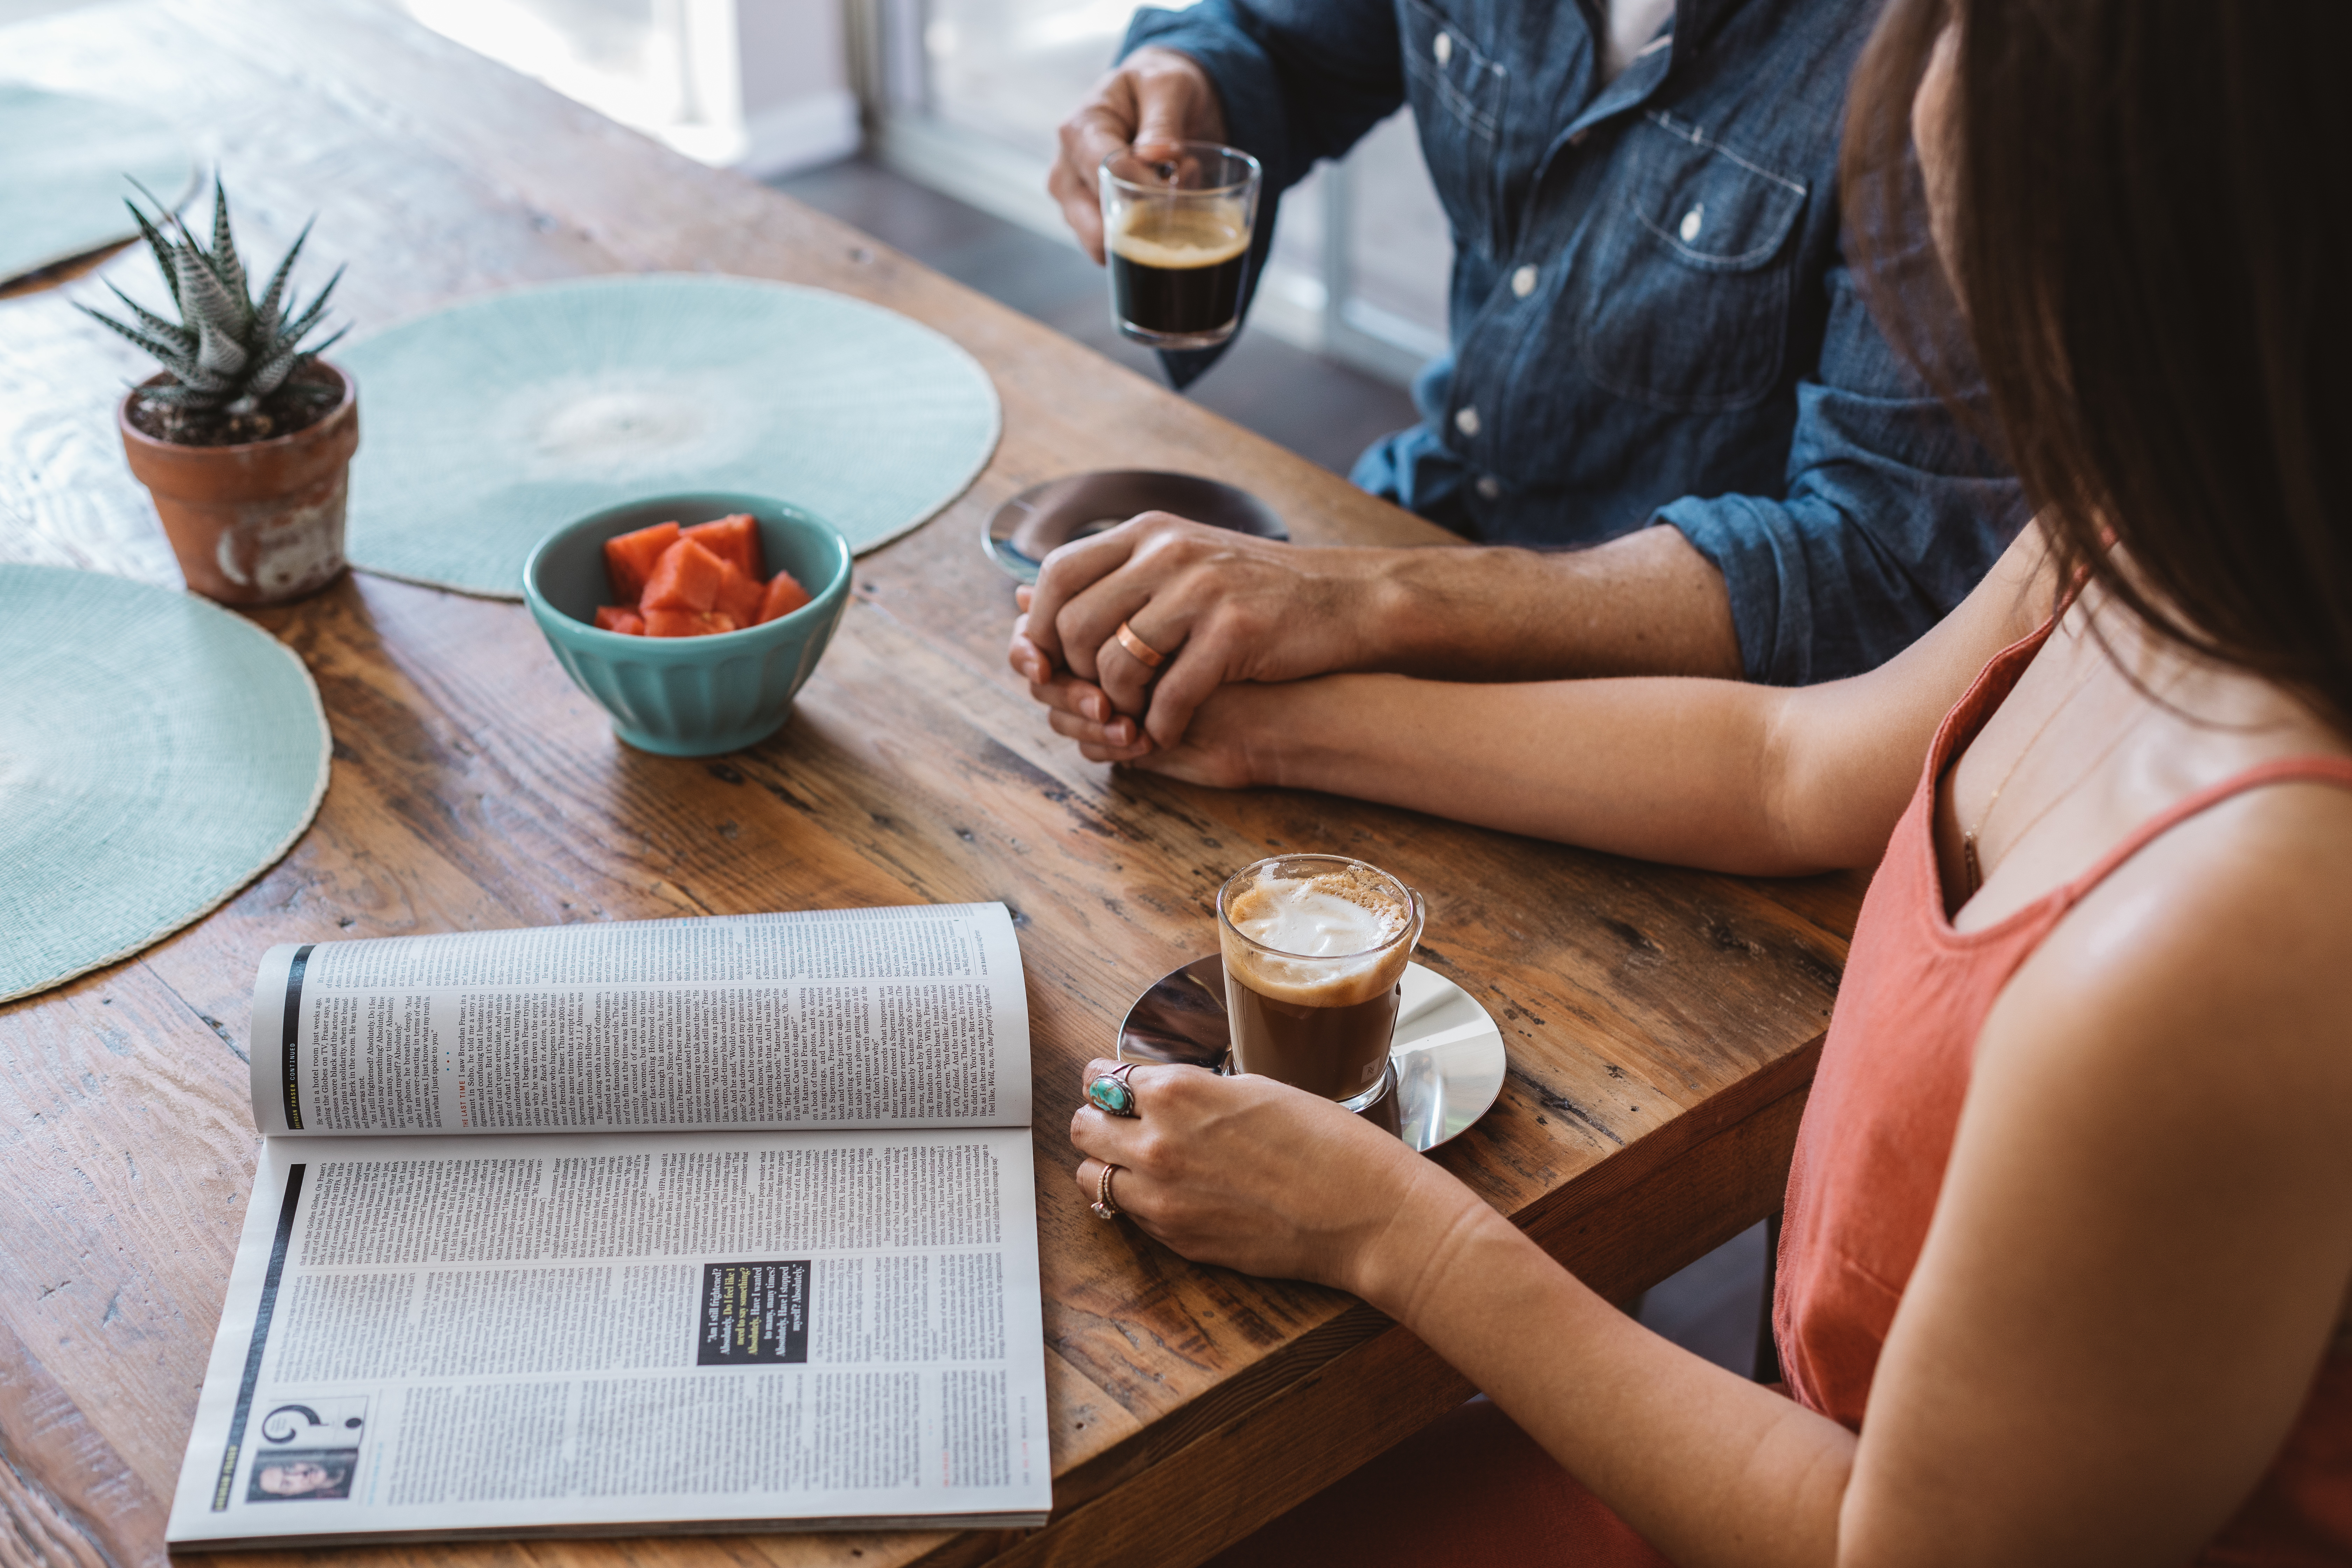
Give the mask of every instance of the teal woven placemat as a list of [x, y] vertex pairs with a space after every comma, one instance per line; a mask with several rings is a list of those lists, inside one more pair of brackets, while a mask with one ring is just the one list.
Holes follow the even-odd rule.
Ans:
[[362, 442], [352, 469], [347, 544], [352, 563], [372, 573], [487, 595], [520, 597], [520, 568], [533, 544], [554, 526], [605, 507], [668, 493], [728, 490], [767, 495], [802, 506], [840, 527], [858, 552], [875, 547], [924, 521], [961, 494], [989, 459], [1002, 426], [993, 384], [971, 355], [938, 332], [880, 307], [823, 290], [730, 277], [651, 275], [573, 280], [475, 299], [389, 329], [341, 353], [358, 383]]
[[253, 625], [194, 595], [67, 568], [0, 564], [0, 1003], [30, 994], [137, 952], [215, 908], [282, 856], [310, 822], [327, 784], [331, 740], [315, 687], [299, 658]]
[[131, 175], [174, 207], [185, 201], [197, 175], [193, 155], [172, 127], [149, 113], [122, 104], [0, 81], [0, 283], [138, 234], [123, 203], [134, 191], [124, 176]]

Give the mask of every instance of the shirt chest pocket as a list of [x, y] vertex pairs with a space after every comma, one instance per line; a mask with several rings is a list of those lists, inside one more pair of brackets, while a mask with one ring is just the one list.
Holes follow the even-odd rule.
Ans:
[[1458, 240], [1494, 257], [1504, 253], [1500, 156], [1508, 82], [1507, 69], [1473, 42], [1469, 31], [1420, 0], [1400, 0], [1399, 16], [1408, 90], [1426, 163]]
[[1713, 142], [1696, 129], [1654, 110], [1629, 127], [1561, 307], [1570, 312], [1582, 368], [1594, 382], [1621, 395], [1667, 410], [1706, 412], [1749, 406], [1769, 395], [1782, 379], [1797, 271], [1790, 237], [1807, 204], [1808, 188]]

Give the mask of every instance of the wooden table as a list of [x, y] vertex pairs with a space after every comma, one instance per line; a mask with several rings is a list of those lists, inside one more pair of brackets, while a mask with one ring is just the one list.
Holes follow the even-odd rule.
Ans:
[[[250, 253], [274, 256], [314, 209], [316, 262], [349, 258], [343, 314], [371, 325], [496, 287], [589, 273], [679, 268], [791, 279], [879, 300], [957, 338], [992, 372], [1004, 400], [1004, 441], [971, 492], [929, 526], [861, 561], [848, 618], [786, 730], [754, 751], [708, 763], [632, 752], [557, 668], [522, 608], [354, 575], [305, 604], [253, 616], [306, 658], [335, 730], [333, 781], [315, 826], [284, 861], [213, 916], [135, 959], [0, 1012], [0, 1114], [7, 1153], [0, 1234], [0, 1563], [153, 1563], [255, 1164], [242, 1052], [256, 958], [271, 942], [580, 921], [922, 900], [1003, 900], [1018, 911], [1035, 1023], [1041, 1234], [1056, 1512], [1044, 1531], [711, 1538], [352, 1552], [379, 1561], [1178, 1565], [1196, 1562], [1432, 1419], [1470, 1391], [1413, 1338], [1339, 1294], [1192, 1266], [1083, 1208], [1060, 1112], [1139, 986], [1210, 946], [1212, 893], [1228, 870], [1276, 847], [1334, 847], [1394, 868], [1432, 898], [1426, 961], [1475, 994], [1505, 1027], [1513, 1071], [1494, 1112], [1436, 1157], [1601, 1290], [1628, 1298], [1774, 1210], [1855, 909], [1855, 880], [1769, 884], [1665, 870], [1320, 796], [1200, 790], [1088, 765], [1052, 734], [1003, 665], [1011, 589], [975, 548], [981, 518], [1022, 487], [1086, 467], [1173, 467], [1235, 479], [1276, 506], [1302, 541], [1427, 542], [1433, 530], [845, 227], [740, 178], [702, 169], [360, 0], [197, 0], [83, 10], [0, 34], [8, 75], [142, 101], [184, 124], [227, 173]], [[91, 278], [0, 300], [0, 551], [175, 584], [176, 573], [114, 443], [110, 405], [137, 359], [66, 306], [100, 292]]]

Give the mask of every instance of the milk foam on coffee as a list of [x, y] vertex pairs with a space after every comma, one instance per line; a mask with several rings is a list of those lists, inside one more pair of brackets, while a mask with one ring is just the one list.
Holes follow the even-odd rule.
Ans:
[[[1302, 876], [1285, 876], [1278, 861], [1225, 898], [1225, 919], [1256, 947], [1229, 940], [1223, 943], [1225, 963], [1247, 984], [1268, 998], [1330, 1008], [1358, 1004], [1398, 984], [1410, 949], [1396, 942], [1411, 923], [1412, 912], [1391, 882], [1366, 867], [1319, 865]], [[1359, 963], [1336, 962], [1358, 955]]]

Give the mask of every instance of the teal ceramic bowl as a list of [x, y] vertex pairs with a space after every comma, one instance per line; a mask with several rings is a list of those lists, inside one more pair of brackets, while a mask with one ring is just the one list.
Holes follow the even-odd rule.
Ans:
[[[850, 546], [838, 529], [788, 503], [751, 494], [712, 492], [660, 497], [606, 509], [553, 530], [533, 550], [523, 566], [523, 596], [559, 662], [578, 686], [609, 712], [619, 738], [641, 750], [671, 756], [710, 756], [750, 747], [779, 729], [836, 628], [848, 601], [852, 574]], [[813, 595], [811, 603], [787, 616], [742, 630], [698, 637], [657, 638], [603, 631], [592, 624], [596, 606], [612, 602], [602, 546], [610, 538], [673, 519], [687, 526], [745, 511], [758, 521], [766, 568], [789, 571]]]

